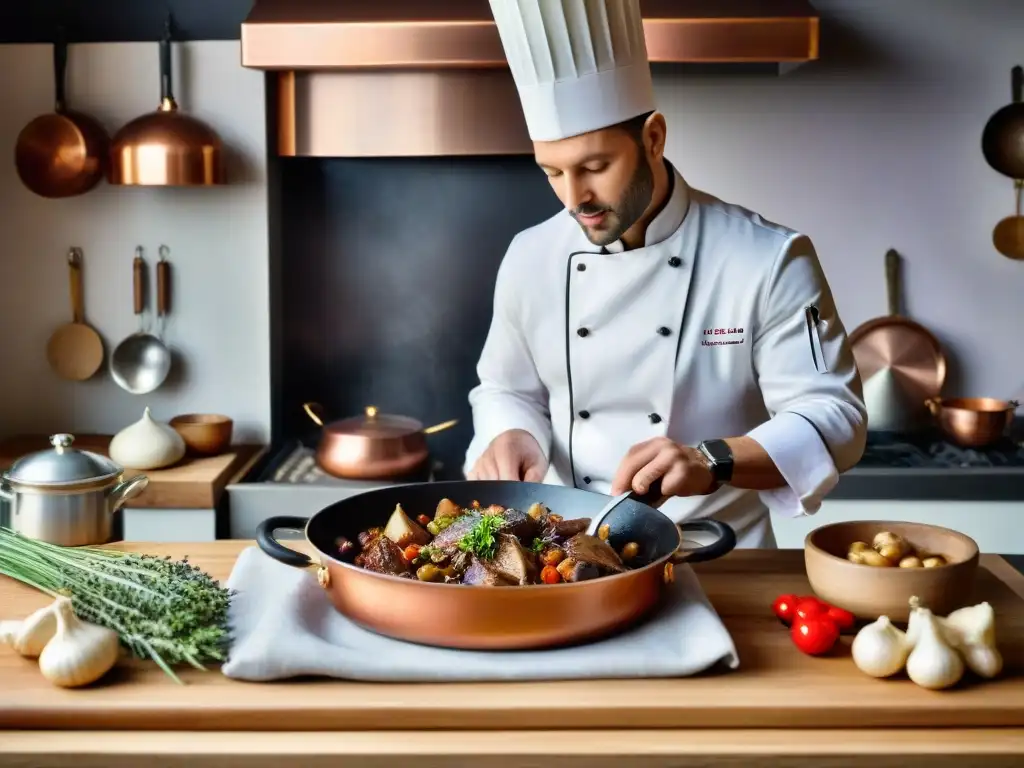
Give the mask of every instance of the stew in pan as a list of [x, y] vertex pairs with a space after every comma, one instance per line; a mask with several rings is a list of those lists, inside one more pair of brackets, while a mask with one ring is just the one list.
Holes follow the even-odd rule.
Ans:
[[342, 537], [336, 542], [339, 559], [376, 572], [428, 582], [457, 583], [487, 586], [508, 586], [581, 581], [624, 572], [640, 550], [636, 542], [626, 542], [618, 552], [607, 542], [609, 527], [603, 526], [596, 536], [585, 534], [590, 518], [566, 520], [539, 503], [533, 503], [526, 512], [496, 504], [484, 507], [476, 500], [466, 509], [445, 497], [437, 506], [432, 517], [421, 513], [414, 521], [398, 503], [384, 527], [373, 527], [359, 533], [356, 543]]

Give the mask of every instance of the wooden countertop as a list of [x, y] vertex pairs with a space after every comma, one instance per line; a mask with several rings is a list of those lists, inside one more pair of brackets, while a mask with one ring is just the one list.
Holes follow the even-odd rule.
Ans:
[[[200, 458], [187, 456], [175, 465], [164, 469], [144, 471], [150, 480], [146, 489], [124, 506], [129, 509], [210, 509], [216, 506], [226, 486], [242, 477], [262, 455], [264, 446], [243, 444], [233, 446], [221, 455]], [[7, 468], [19, 457], [51, 447], [46, 435], [19, 435], [0, 442], [0, 468]], [[75, 435], [74, 447], [108, 456], [111, 435]], [[123, 476], [127, 479], [143, 473], [137, 470], [126, 469]]]
[[[798, 652], [770, 611], [771, 599], [783, 592], [808, 593], [800, 551], [741, 551], [716, 562], [695, 566], [701, 583], [735, 640], [742, 666], [736, 671], [669, 680], [480, 684], [369, 684], [322, 680], [263, 684], [231, 681], [216, 672], [182, 671], [188, 685], [177, 686], [153, 666], [130, 662], [92, 690], [63, 691], [43, 682], [35, 663], [0, 648], [0, 739], [0, 765], [17, 754], [24, 764], [128, 766], [145, 757], [159, 757], [162, 765], [267, 765], [301, 754], [303, 765], [328, 765], [347, 755], [354, 765], [378, 765], [413, 756], [432, 765], [524, 765], [552, 759], [591, 767], [617, 764], [625, 756], [642, 758], [645, 765], [740, 765], [759, 758], [786, 759], [785, 766], [822, 766], [830, 756], [859, 763], [868, 754], [873, 765], [962, 765], [966, 754], [971, 766], [1020, 765], [1024, 754], [1024, 577], [997, 556], [983, 556], [975, 595], [994, 604], [1006, 670], [1000, 679], [939, 693], [922, 690], [905, 679], [878, 682], [855, 669], [845, 647], [833, 657], [813, 659]], [[221, 541], [203, 544], [122, 544], [119, 548], [188, 559], [224, 580], [246, 541]], [[0, 605], [5, 619], [26, 615], [50, 599], [29, 588], [0, 577]], [[513, 733], [557, 729], [560, 733]]]

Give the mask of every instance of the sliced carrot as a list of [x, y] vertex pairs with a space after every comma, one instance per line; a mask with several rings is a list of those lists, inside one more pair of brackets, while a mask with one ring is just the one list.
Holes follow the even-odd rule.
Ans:
[[563, 580], [555, 566], [549, 565], [543, 568], [541, 572], [541, 580], [546, 584], [555, 584]]

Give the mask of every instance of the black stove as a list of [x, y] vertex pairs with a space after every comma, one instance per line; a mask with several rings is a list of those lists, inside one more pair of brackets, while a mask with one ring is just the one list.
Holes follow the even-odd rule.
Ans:
[[875, 432], [869, 433], [863, 457], [857, 466], [861, 468], [927, 468], [934, 469], [1012, 467], [1024, 467], [1024, 444], [1010, 438], [983, 449], [964, 448], [951, 443], [938, 434], [925, 433], [918, 436], [910, 436], [892, 433]]

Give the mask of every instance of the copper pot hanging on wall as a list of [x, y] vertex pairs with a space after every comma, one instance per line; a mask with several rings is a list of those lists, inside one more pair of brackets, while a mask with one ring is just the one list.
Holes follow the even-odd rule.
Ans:
[[53, 60], [55, 87], [55, 107], [53, 112], [34, 118], [18, 135], [15, 152], [15, 167], [20, 180], [31, 191], [45, 198], [63, 198], [82, 194], [91, 190], [102, 180], [107, 168], [109, 145], [109, 138], [103, 126], [93, 117], [67, 108], [65, 92], [67, 45], [64, 28], [60, 27], [53, 49]]
[[168, 18], [160, 46], [161, 102], [157, 111], [137, 118], [122, 127], [112, 140], [109, 183], [120, 185], [175, 186], [206, 186], [226, 183], [222, 143], [217, 133], [203, 122], [180, 112], [173, 95], [171, 49], [171, 22]]

